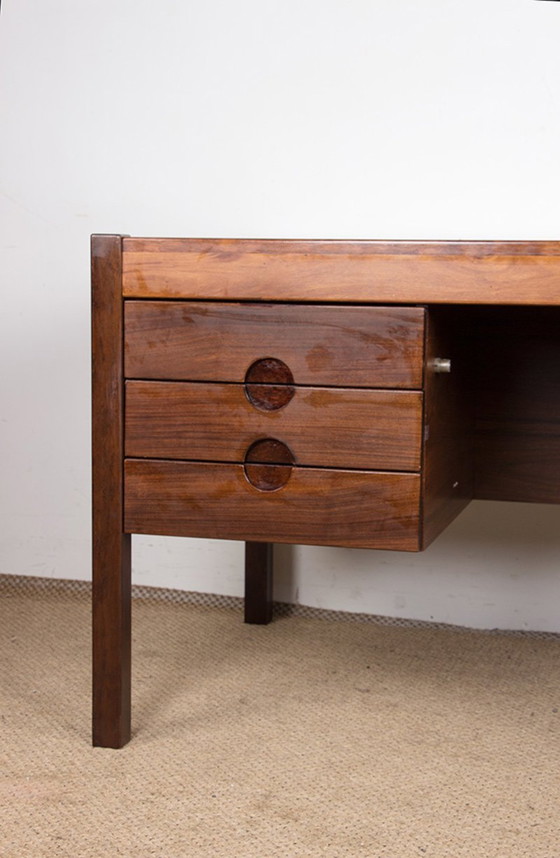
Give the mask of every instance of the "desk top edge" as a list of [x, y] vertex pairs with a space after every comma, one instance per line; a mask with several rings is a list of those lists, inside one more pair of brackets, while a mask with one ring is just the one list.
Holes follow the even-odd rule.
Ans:
[[317, 253], [323, 255], [364, 255], [461, 256], [560, 256], [560, 240], [414, 240], [340, 239], [200, 238], [127, 237], [123, 239], [123, 252], [128, 253], [176, 253], [221, 251], [226, 252], [285, 254], [300, 253]]
[[471, 304], [560, 306], [560, 241], [376, 241], [255, 239], [145, 238], [94, 236], [92, 242], [93, 255], [118, 242], [122, 250], [122, 295], [127, 298], [193, 299], [200, 300], [420, 304]]

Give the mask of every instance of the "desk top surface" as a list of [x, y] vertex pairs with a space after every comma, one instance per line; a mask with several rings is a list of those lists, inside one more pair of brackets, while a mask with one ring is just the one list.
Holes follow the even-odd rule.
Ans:
[[150, 298], [271, 301], [480, 304], [509, 305], [560, 305], [560, 241], [496, 242], [488, 241], [446, 242], [225, 239], [194, 239], [124, 238], [122, 242], [123, 258], [123, 293], [125, 297]]

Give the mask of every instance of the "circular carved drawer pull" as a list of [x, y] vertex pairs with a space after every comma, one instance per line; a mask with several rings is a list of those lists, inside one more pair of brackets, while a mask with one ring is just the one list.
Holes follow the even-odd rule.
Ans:
[[244, 462], [244, 470], [247, 480], [256, 488], [262, 491], [274, 491], [284, 486], [290, 478], [295, 459], [289, 447], [279, 440], [272, 438], [266, 438], [254, 442], [247, 450]]
[[263, 358], [253, 363], [248, 370], [245, 377], [245, 388], [246, 396], [256, 409], [267, 411], [273, 411], [278, 410], [286, 406], [294, 395], [294, 378], [289, 368], [283, 361], [273, 358]]

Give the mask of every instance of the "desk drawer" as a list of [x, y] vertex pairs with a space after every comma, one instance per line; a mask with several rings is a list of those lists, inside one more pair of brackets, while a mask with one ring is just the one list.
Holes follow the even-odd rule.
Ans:
[[296, 385], [421, 389], [422, 385], [424, 337], [424, 309], [412, 307], [345, 306], [270, 304], [246, 304], [178, 301], [132, 301], [125, 301], [125, 376], [129, 378], [199, 381], [243, 382], [250, 367], [262, 359], [272, 358], [286, 366], [289, 377]]
[[[240, 540], [332, 545], [416, 551], [419, 547], [420, 475], [414, 474], [374, 472], [291, 467], [285, 485], [273, 491], [263, 491], [250, 483], [242, 465], [210, 463], [162, 461], [128, 459], [125, 463], [125, 532]], [[290, 466], [275, 465], [268, 468], [284, 470]]]
[[[235, 462], [242, 463], [250, 445], [261, 438], [274, 437], [289, 447], [297, 464], [329, 467], [416, 471], [420, 469], [422, 422], [422, 392], [400, 391], [296, 387], [291, 389], [289, 402], [277, 410], [261, 410], [250, 402], [251, 388], [236, 384], [128, 381], [126, 387], [125, 455], [131, 457], [164, 458]], [[256, 388], [262, 394], [263, 385]]]

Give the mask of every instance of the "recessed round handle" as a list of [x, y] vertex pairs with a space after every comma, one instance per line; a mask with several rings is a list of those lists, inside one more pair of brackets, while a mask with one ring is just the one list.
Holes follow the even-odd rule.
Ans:
[[255, 408], [264, 411], [276, 411], [286, 406], [294, 396], [294, 379], [289, 367], [282, 361], [271, 357], [267, 357], [256, 361], [250, 366], [245, 376], [245, 392], [248, 399]]
[[247, 450], [244, 462], [244, 470], [247, 480], [256, 488], [262, 491], [274, 491], [284, 487], [290, 478], [295, 458], [289, 447], [279, 440], [273, 438], [258, 439]]

